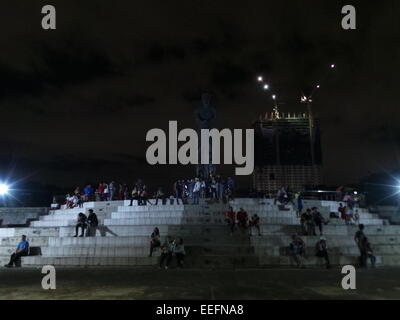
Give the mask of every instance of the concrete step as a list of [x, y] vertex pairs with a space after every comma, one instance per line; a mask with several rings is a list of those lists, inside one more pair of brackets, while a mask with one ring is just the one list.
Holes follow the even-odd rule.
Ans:
[[[287, 256], [291, 254], [288, 246], [274, 246], [263, 245], [259, 246], [256, 246], [255, 249], [256, 254], [260, 255], [273, 256]], [[347, 246], [331, 247], [333, 246], [328, 247], [328, 253], [335, 255], [352, 255], [356, 256], [360, 254], [357, 246], [354, 244], [351, 246]], [[379, 245], [373, 247], [374, 255], [381, 255], [400, 254], [400, 250], [391, 245]], [[310, 255], [315, 254], [315, 245], [311, 246], [307, 246], [305, 249], [305, 252]]]
[[[73, 215], [63, 214], [60, 214], [56, 215], [50, 215], [42, 216], [39, 221], [54, 221], [65, 220], [69, 221], [72, 220], [77, 221], [77, 216]], [[109, 213], [103, 213], [97, 214], [97, 217], [99, 221], [103, 221], [106, 218], [111, 218], [111, 212]]]
[[[225, 219], [224, 213], [219, 211], [214, 213], [204, 212], [199, 212], [193, 213], [195, 212], [177, 211], [179, 212], [173, 211], [161, 211], [157, 212], [114, 212], [110, 215], [112, 219], [118, 219], [141, 218], [181, 218], [186, 217], [197, 218], [204, 217], [202, 218], [211, 217], [216, 218]], [[268, 212], [264, 212], [261, 214], [259, 214], [261, 220], [264, 218], [295, 218], [294, 214], [284, 212], [280, 213]]]
[[[260, 237], [256, 236], [251, 237], [251, 243], [256, 246], [265, 244], [277, 246], [284, 246], [289, 244], [292, 240], [290, 235], [264, 235]], [[329, 247], [334, 246], [349, 246], [356, 245], [353, 236], [344, 237], [341, 235], [325, 235], [326, 240]], [[389, 236], [371, 235], [367, 235], [370, 242], [373, 246], [378, 245], [400, 245], [400, 236]], [[302, 240], [309, 246], [315, 245], [318, 240], [319, 240], [319, 236], [301, 236]]]
[[[165, 224], [170, 225], [200, 224], [220, 224], [225, 225], [224, 217], [215, 218], [211, 216], [209, 217], [204, 217], [200, 218], [196, 217], [192, 218], [188, 217], [176, 218], [175, 217], [167, 218], [160, 217], [156, 218], [138, 218], [116, 219], [105, 219], [104, 224], [108, 226], [123, 225], [161, 225]], [[294, 225], [298, 224], [297, 218], [263, 218], [262, 223], [269, 224], [273, 224]]]
[[[295, 260], [290, 256], [259, 256], [260, 265], [269, 266], [296, 266]], [[338, 255], [331, 254], [329, 257], [331, 265], [352, 265], [357, 266], [358, 262], [358, 256], [344, 255]], [[324, 267], [325, 263], [324, 259], [311, 255], [306, 258], [302, 260], [304, 265], [308, 267]], [[376, 265], [378, 266], [383, 265], [382, 258], [376, 255]], [[370, 262], [368, 259], [368, 265]]]
[[[79, 246], [108, 246], [112, 247], [121, 246], [131, 246], [143, 245], [148, 246], [150, 242], [149, 236], [134, 236], [112, 237], [86, 237], [82, 238], [78, 237], [48, 238], [48, 246], [72, 246], [70, 245]], [[221, 245], [244, 244], [250, 244], [248, 237], [233, 236], [227, 235], [208, 236], [194, 235], [184, 238], [185, 245], [197, 245], [202, 244], [207, 245], [211, 243], [216, 243]], [[162, 243], [166, 238], [164, 235], [161, 239]], [[175, 235], [169, 234], [174, 237], [179, 237], [179, 234]]]
[[52, 257], [34, 256], [29, 257], [22, 257], [22, 265], [24, 266], [31, 267], [35, 266], [39, 267], [45, 265], [50, 265], [68, 267], [98, 266], [150, 266], [158, 264], [158, 257], [91, 257]]
[[217, 269], [232, 268], [252, 268], [259, 266], [259, 258], [254, 255], [242, 255], [238, 254], [232, 255], [211, 255], [213, 254], [205, 255], [196, 255], [192, 256], [188, 254], [185, 258], [184, 263], [185, 267], [206, 268], [213, 268]]

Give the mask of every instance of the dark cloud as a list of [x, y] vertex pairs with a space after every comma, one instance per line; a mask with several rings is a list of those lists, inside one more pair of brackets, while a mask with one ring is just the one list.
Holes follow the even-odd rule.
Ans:
[[[192, 174], [194, 167], [147, 165], [144, 158], [148, 144], [145, 140], [146, 132], [155, 127], [166, 128], [169, 120], [178, 120], [180, 127], [194, 126], [193, 109], [198, 105], [202, 91], [212, 92], [217, 110], [219, 127], [246, 128], [260, 115], [271, 111], [273, 104], [268, 93], [260, 89], [254, 77], [263, 74], [279, 97], [281, 110], [285, 112], [304, 112], [305, 107], [299, 103], [300, 91], [309, 91], [318, 82], [322, 87], [314, 96], [314, 110], [321, 121], [326, 183], [331, 184], [353, 182], [377, 168], [376, 162], [388, 167], [398, 165], [392, 149], [399, 139], [398, 78], [400, 48], [398, 41], [400, 31], [398, 19], [400, 4], [387, 0], [378, 3], [356, 2], [358, 27], [356, 31], [343, 31], [340, 26], [342, 1], [253, 1], [249, 4], [228, 1], [152, 2], [53, 0], [58, 16], [56, 31], [45, 31], [40, 28], [40, 10], [45, 1], [34, 0], [3, 4], [0, 13], [0, 35], [4, 41], [0, 53], [0, 107], [2, 114], [0, 133], [3, 140], [0, 156], [3, 172], [7, 172], [11, 162], [14, 172], [26, 176], [35, 173], [35, 178], [45, 183], [70, 185], [105, 179], [132, 180], [139, 175], [157, 185], [162, 178], [167, 186], [178, 176]], [[245, 185], [251, 185], [251, 177], [244, 177], [239, 180]], [[232, 174], [233, 167], [220, 168], [225, 174]], [[333, 62], [338, 66], [332, 74], [328, 66]]]

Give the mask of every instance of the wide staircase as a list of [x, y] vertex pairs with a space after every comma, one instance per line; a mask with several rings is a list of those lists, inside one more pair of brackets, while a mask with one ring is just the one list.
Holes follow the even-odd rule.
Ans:
[[[41, 216], [40, 220], [31, 222], [30, 227], [16, 228], [0, 228], [0, 264], [6, 264], [23, 234], [27, 236], [31, 246], [31, 255], [23, 258], [23, 266], [40, 266], [45, 265], [66, 266], [146, 266], [157, 265], [161, 250], [156, 249], [153, 257], [149, 257], [149, 237], [154, 228], [158, 226], [163, 243], [168, 236], [183, 237], [187, 254], [185, 260], [185, 267], [208, 268], [239, 268], [269, 266], [290, 266], [295, 264], [287, 250], [293, 233], [300, 233], [300, 222], [292, 205], [278, 206], [268, 199], [252, 199], [240, 198], [227, 204], [202, 201], [199, 205], [165, 204], [139, 206], [134, 201], [133, 206], [129, 206], [130, 201], [86, 202], [82, 208], [51, 210], [48, 215]], [[389, 266], [400, 265], [400, 226], [393, 225], [364, 209], [358, 208], [361, 223], [365, 224], [365, 233], [373, 246], [378, 266]], [[354, 241], [354, 235], [358, 227], [347, 225], [340, 219], [331, 219], [324, 227], [323, 233], [327, 241], [331, 262], [336, 265], [356, 264], [359, 253]], [[254, 231], [251, 237], [245, 232], [238, 230], [232, 235], [224, 220], [224, 213], [230, 204], [236, 211], [243, 207], [249, 215], [257, 214], [260, 218], [261, 228], [261, 237]], [[89, 209], [93, 209], [99, 218], [100, 224], [95, 237], [74, 237], [76, 220], [79, 212], [87, 214]], [[321, 266], [324, 262], [314, 256], [314, 247], [320, 236], [301, 236], [307, 245], [305, 265]], [[333, 201], [307, 201], [303, 202], [305, 208], [317, 207], [328, 220], [330, 212], [337, 212], [338, 203]]]

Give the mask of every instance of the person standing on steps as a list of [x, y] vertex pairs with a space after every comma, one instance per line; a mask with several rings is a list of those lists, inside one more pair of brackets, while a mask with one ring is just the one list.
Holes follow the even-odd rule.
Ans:
[[364, 244], [366, 240], [365, 239], [366, 237], [363, 230], [364, 230], [364, 225], [362, 224], [359, 225], [359, 229], [356, 233], [354, 239], [359, 249], [360, 253], [359, 262], [359, 266], [362, 267], [366, 267], [367, 261], [367, 250]]
[[302, 212], [303, 208], [303, 203], [301, 193], [299, 192], [300, 193], [296, 193], [295, 197], [296, 201], [296, 215], [297, 217], [301, 217]]
[[84, 235], [84, 230], [86, 229], [87, 225], [87, 219], [86, 215], [81, 212], [81, 213], [78, 214], [78, 218], [75, 230], [76, 232], [74, 237], [77, 237], [78, 235], [79, 229], [80, 227], [82, 231], [80, 237], [83, 237]]
[[176, 202], [177, 205], [179, 205], [179, 200], [180, 198], [183, 203], [182, 195], [183, 191], [183, 185], [180, 180], [177, 180], [174, 184], [174, 186], [173, 186]]
[[373, 268], [375, 268], [376, 261], [376, 257], [374, 256], [372, 247], [371, 246], [370, 242], [369, 242], [367, 237], [365, 237], [363, 241], [363, 246], [366, 252], [367, 257], [371, 258], [370, 259], [372, 269]]
[[199, 205], [200, 192], [201, 188], [201, 183], [198, 178], [195, 178], [195, 181], [193, 189], [193, 204]]
[[[320, 236], [322, 236], [323, 232], [323, 227], [324, 219], [320, 212], [318, 211], [316, 207], [313, 207], [312, 210], [312, 212], [314, 224], [315, 225], [319, 228]], [[315, 228], [314, 230], [314, 236], [315, 234]]]

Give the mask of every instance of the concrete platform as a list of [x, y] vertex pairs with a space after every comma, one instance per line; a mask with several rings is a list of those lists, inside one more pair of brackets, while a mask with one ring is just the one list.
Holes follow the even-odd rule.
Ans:
[[[158, 226], [163, 242], [167, 236], [184, 237], [187, 254], [187, 265], [193, 268], [255, 268], [259, 266], [290, 266], [295, 265], [287, 251], [291, 235], [301, 231], [294, 207], [289, 203], [282, 211], [271, 200], [259, 199], [236, 199], [230, 203], [214, 203], [202, 200], [200, 205], [165, 204], [138, 206], [136, 201], [129, 207], [130, 201], [96, 202], [86, 202], [82, 208], [51, 210], [48, 215], [41, 216], [39, 221], [32, 222], [29, 228], [0, 228], [0, 263], [7, 262], [10, 254], [18, 243], [22, 234], [27, 235], [32, 247], [40, 247], [42, 256], [23, 257], [23, 266], [40, 266], [46, 264], [53, 264], [57, 266], [140, 266], [157, 265], [159, 251], [156, 250], [153, 258], [148, 258], [150, 233]], [[357, 208], [362, 222], [366, 225], [365, 232], [374, 248], [378, 266], [400, 265], [400, 226], [388, 225], [386, 219], [380, 219], [378, 215], [369, 213], [366, 209]], [[332, 263], [337, 265], [356, 263], [359, 254], [353, 238], [358, 226], [347, 226], [342, 219], [332, 219], [329, 224], [324, 226], [323, 232], [327, 240]], [[257, 213], [260, 217], [261, 236], [256, 235], [254, 230], [252, 237], [237, 230], [232, 237], [226, 224], [224, 213], [230, 204], [236, 210], [243, 208], [250, 215]], [[74, 238], [76, 218], [79, 211], [87, 214], [90, 207], [97, 213], [101, 224], [96, 233], [96, 237], [84, 238]], [[336, 210], [339, 204], [333, 201], [307, 201], [304, 206], [309, 207], [316, 206], [325, 217], [329, 217], [329, 213]], [[311, 235], [303, 237], [307, 246], [308, 258], [305, 264], [310, 266], [319, 264], [320, 260], [313, 256], [314, 247], [319, 238]]]

